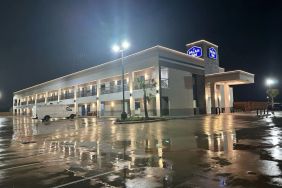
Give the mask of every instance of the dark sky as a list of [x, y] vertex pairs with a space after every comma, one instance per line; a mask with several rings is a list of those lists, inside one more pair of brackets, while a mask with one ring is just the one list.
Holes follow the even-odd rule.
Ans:
[[111, 50], [112, 44], [127, 37], [132, 46], [128, 53], [133, 53], [152, 46], [161, 45], [184, 52], [186, 43], [201, 39], [205, 39], [219, 45], [220, 65], [228, 70], [241, 69], [256, 74], [256, 84], [234, 87], [234, 97], [236, 101], [249, 100], [265, 100], [265, 93], [264, 78], [272, 76], [282, 81], [282, 5], [281, 1], [269, 0], [265, 1], [253, 0], [232, 1], [228, 0], [216, 1], [204, 0], [185, 0], [181, 1], [173, 0], [129, 1], [115, 0], [52, 0], [0, 0], [0, 90], [2, 94], [0, 101], [0, 111], [7, 110], [12, 106], [12, 92], [76, 71], [109, 61], [117, 57]]

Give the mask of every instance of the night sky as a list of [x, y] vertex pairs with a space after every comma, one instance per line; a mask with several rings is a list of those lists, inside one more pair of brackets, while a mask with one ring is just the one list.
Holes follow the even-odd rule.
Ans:
[[[142, 1], [132, 0], [125, 1], [111, 0], [107, 1], [89, 0], [20, 0], [16, 1], [10, 0], [0, 0], [0, 91], [2, 96], [0, 100], [0, 111], [7, 111], [12, 105], [12, 93], [18, 90], [74, 72], [112, 60], [119, 56], [111, 51], [111, 45], [126, 38], [131, 42], [131, 49], [126, 53], [133, 53], [152, 46], [159, 45], [185, 52], [185, 44], [197, 40], [204, 39], [219, 45], [219, 51], [220, 65], [228, 70], [240, 69], [256, 74], [255, 84], [234, 87], [234, 101], [258, 100], [262, 101], [266, 99], [264, 81], [266, 77], [271, 76], [281, 81], [277, 86], [281, 91], [282, 78], [282, 4], [279, 0], [275, 1], [270, 0], [266, 1], [252, 0], [237, 1], [195, 0], [191, 1], [163, 0]], [[282, 99], [282, 90], [278, 100]]]

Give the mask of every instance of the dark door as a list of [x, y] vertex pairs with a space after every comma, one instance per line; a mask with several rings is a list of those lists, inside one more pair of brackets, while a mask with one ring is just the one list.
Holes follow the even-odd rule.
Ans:
[[90, 104], [88, 104], [87, 107], [87, 111], [86, 115], [89, 115], [90, 111]]
[[169, 101], [168, 97], [161, 97], [161, 105], [162, 111], [163, 112], [160, 114], [165, 116], [169, 115]]
[[85, 116], [86, 112], [85, 105], [82, 105], [81, 115], [84, 116]]

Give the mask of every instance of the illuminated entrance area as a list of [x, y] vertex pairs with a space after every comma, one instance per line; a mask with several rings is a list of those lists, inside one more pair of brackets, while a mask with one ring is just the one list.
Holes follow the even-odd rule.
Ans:
[[208, 114], [225, 113], [229, 113], [233, 111], [233, 90], [232, 86], [237, 85], [254, 83], [254, 75], [240, 70], [235, 70], [237, 71], [232, 71], [219, 73], [211, 74], [206, 75], [206, 103], [207, 109], [206, 109]]

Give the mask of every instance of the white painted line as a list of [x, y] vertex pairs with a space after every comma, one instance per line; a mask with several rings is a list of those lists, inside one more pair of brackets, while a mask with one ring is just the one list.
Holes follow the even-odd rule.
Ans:
[[81, 182], [94, 178], [108, 174], [115, 172], [117, 172], [125, 169], [118, 169], [120, 170], [116, 170], [103, 173], [89, 177], [79, 180], [71, 182], [57, 186], [51, 188], [58, 188], [67, 186], [73, 184]]
[[0, 170], [10, 170], [20, 168], [31, 166], [40, 164], [44, 165], [41, 163], [48, 163], [52, 162], [61, 161], [64, 159], [53, 159], [55, 160], [51, 160], [44, 162], [36, 162], [31, 164], [21, 165], [13, 167], [7, 168], [0, 168]]
[[36, 162], [36, 163], [29, 164], [17, 166], [8, 168], [4, 168], [0, 170], [8, 170], [20, 168], [25, 167], [36, 165], [40, 164], [40, 162]]

